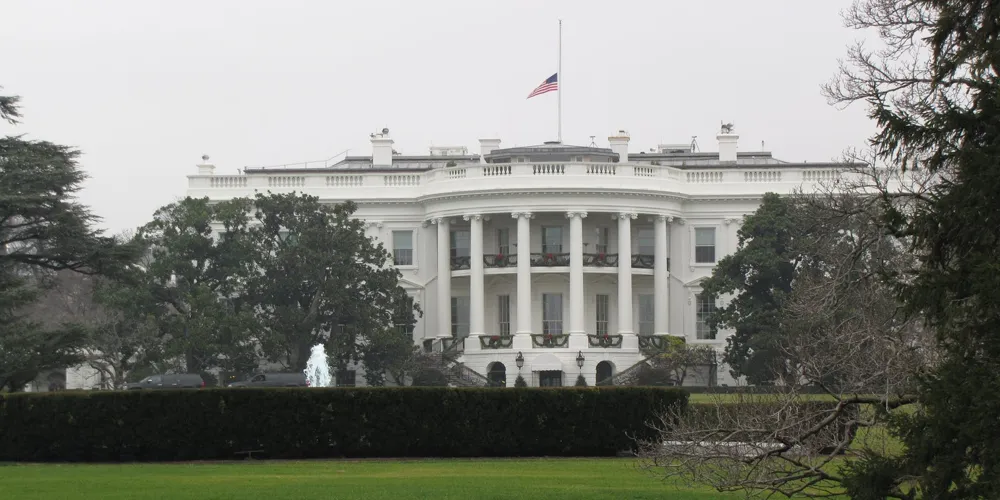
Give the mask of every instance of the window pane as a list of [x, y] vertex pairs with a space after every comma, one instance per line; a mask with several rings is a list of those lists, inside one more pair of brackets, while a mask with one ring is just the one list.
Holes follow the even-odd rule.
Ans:
[[700, 246], [695, 248], [695, 263], [711, 263], [715, 262], [715, 246]]
[[466, 230], [456, 230], [451, 232], [450, 239], [451, 237], [451, 257], [466, 257], [470, 256], [470, 242], [471, 240], [470, 231]]
[[604, 294], [596, 295], [596, 335], [604, 335], [608, 334], [609, 318], [609, 296]]
[[509, 228], [502, 228], [497, 230], [497, 253], [504, 255], [510, 255], [509, 234]]
[[715, 302], [700, 294], [696, 298], [696, 338], [701, 339], [715, 339], [717, 331], [708, 324], [708, 320], [711, 315], [716, 309]]
[[654, 332], [654, 313], [655, 315], [654, 299], [654, 295], [639, 295], [639, 334], [644, 335], [652, 335]]
[[393, 231], [393, 257], [395, 265], [413, 265], [413, 231]]
[[542, 242], [543, 244], [542, 253], [562, 253], [562, 242], [563, 238], [562, 227], [542, 227]]
[[695, 228], [695, 235], [696, 244], [695, 249], [695, 263], [713, 263], [716, 261], [715, 248], [715, 228]]
[[637, 253], [641, 255], [653, 255], [655, 252], [655, 234], [653, 229], [647, 228], [642, 228], [638, 230], [637, 237], [638, 249]]
[[498, 330], [499, 335], [510, 335], [510, 295], [500, 295], [498, 298]]
[[715, 246], [715, 228], [695, 228], [695, 234], [696, 246]]
[[452, 336], [458, 338], [463, 338], [469, 335], [470, 300], [468, 296], [452, 297], [452, 305], [451, 309], [452, 321]]
[[597, 231], [598, 238], [597, 236], [596, 253], [608, 253], [609, 239], [609, 232], [610, 232], [608, 227], [599, 227]]
[[550, 334], [562, 334], [562, 294], [543, 294], [542, 298], [543, 300], [543, 333]]

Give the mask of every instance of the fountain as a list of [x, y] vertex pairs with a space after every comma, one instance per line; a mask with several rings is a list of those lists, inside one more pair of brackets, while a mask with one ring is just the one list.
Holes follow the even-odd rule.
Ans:
[[312, 347], [310, 356], [307, 362], [307, 366], [304, 372], [309, 387], [329, 387], [331, 384], [331, 378], [325, 348], [322, 344], [317, 344]]

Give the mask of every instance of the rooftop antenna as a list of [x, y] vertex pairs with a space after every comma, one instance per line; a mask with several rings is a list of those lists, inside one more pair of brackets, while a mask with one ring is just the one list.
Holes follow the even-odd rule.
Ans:
[[763, 139], [761, 142], [761, 152], [766, 151], [765, 145], [765, 141]]
[[691, 148], [691, 152], [699, 152], [699, 148], [698, 144], [696, 140], [697, 136], [695, 134], [693, 137], [692, 135]]
[[590, 136], [589, 136], [591, 140], [589, 147], [597, 147], [595, 140], [595, 137], [597, 136], [592, 135]]

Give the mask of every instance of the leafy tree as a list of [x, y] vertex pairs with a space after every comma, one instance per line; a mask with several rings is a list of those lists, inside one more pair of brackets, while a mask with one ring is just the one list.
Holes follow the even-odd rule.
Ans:
[[866, 30], [876, 27], [882, 42], [876, 51], [860, 44], [852, 48], [839, 76], [824, 89], [833, 103], [864, 102], [879, 128], [871, 143], [878, 160], [908, 174], [900, 179], [909, 191], [901, 194], [878, 184], [892, 232], [911, 238], [911, 251], [921, 259], [913, 272], [900, 276], [900, 296], [910, 312], [924, 315], [944, 352], [944, 360], [923, 378], [920, 410], [901, 420], [898, 429], [907, 444], [906, 460], [852, 471], [858, 485], [877, 489], [870, 496], [897, 489], [908, 478], [923, 498], [1000, 498], [1000, 456], [994, 443], [1000, 441], [1000, 377], [1000, 305], [994, 296], [1000, 287], [1000, 168], [1000, 50], [1000, 5], [991, 0], [869, 0], [857, 3], [846, 17], [848, 26]]
[[219, 367], [231, 371], [244, 371], [257, 364], [256, 321], [251, 307], [241, 300], [241, 288], [246, 275], [244, 262], [249, 259], [238, 242], [213, 237], [213, 224], [220, 213], [228, 215], [232, 205], [212, 206], [207, 199], [187, 198], [156, 210], [153, 221], [140, 228], [138, 238], [147, 250], [149, 257], [145, 266], [133, 268], [123, 281], [126, 285], [137, 289], [137, 293], [149, 294], [161, 307], [156, 316], [166, 345], [165, 358], [183, 356], [185, 369], [192, 373], [201, 373], [210, 368]]
[[[78, 351], [83, 339], [82, 329], [77, 325], [46, 326], [28, 316], [24, 309], [41, 296], [52, 273], [63, 270], [92, 274], [116, 274], [134, 255], [133, 248], [118, 244], [93, 226], [99, 219], [74, 198], [86, 176], [78, 167], [79, 150], [45, 141], [26, 140], [21, 136], [0, 137], [0, 389], [19, 390], [42, 371], [63, 367], [78, 360]], [[0, 96], [0, 118], [15, 125], [20, 115], [17, 96]]]
[[[366, 236], [362, 222], [353, 217], [357, 205], [349, 202], [332, 206], [320, 203], [316, 196], [293, 194], [257, 194], [253, 200], [234, 200], [222, 220], [227, 232], [226, 240], [245, 255], [246, 299], [253, 308], [263, 330], [262, 345], [270, 358], [284, 362], [291, 370], [304, 369], [312, 345], [324, 343], [341, 368], [352, 360], [366, 360], [381, 368], [391, 368], [393, 356], [408, 356], [412, 351], [412, 338], [405, 350], [401, 342], [388, 340], [390, 332], [396, 336], [396, 325], [411, 326], [414, 322], [414, 311], [419, 311], [399, 284], [400, 272], [387, 264], [389, 255], [381, 244]], [[252, 214], [253, 224], [244, 223], [247, 213]], [[381, 375], [373, 374], [373, 381], [382, 383]]]
[[768, 192], [763, 198], [761, 206], [753, 214], [746, 216], [738, 233], [739, 242], [736, 252], [720, 260], [711, 277], [702, 282], [703, 293], [709, 300], [716, 300], [725, 295], [733, 295], [732, 300], [715, 312], [709, 320], [709, 326], [735, 329], [734, 334], [728, 338], [723, 360], [730, 366], [733, 377], [745, 376], [751, 384], [768, 384], [779, 378], [790, 377], [785, 358], [780, 353], [780, 341], [786, 334], [780, 320], [780, 311], [783, 302], [792, 289], [797, 267], [803, 256], [794, 248], [799, 229], [795, 226], [793, 201]]

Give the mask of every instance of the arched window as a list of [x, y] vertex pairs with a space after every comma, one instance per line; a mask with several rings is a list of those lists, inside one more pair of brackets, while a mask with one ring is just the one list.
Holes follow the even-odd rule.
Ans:
[[596, 375], [597, 385], [613, 385], [611, 379], [614, 373], [614, 367], [612, 363], [608, 361], [600, 361], [596, 367]]
[[506, 387], [506, 369], [504, 364], [500, 362], [494, 362], [489, 365], [487, 377], [488, 378], [490, 387]]

